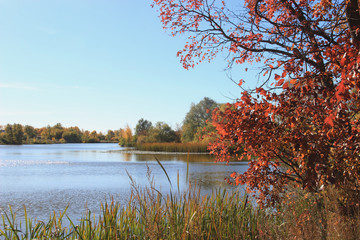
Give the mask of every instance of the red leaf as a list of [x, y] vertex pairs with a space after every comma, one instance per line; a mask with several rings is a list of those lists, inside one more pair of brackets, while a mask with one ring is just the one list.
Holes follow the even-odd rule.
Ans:
[[285, 89], [289, 87], [289, 81], [288, 81], [286, 82], [285, 82], [284, 86], [283, 84], [283, 89]]
[[328, 116], [324, 121], [324, 123], [325, 123], [331, 126], [332, 127], [334, 127], [334, 123], [333, 120], [335, 120], [335, 116], [332, 114]]
[[337, 91], [339, 94], [343, 94], [344, 93], [346, 89], [344, 83], [344, 81], [341, 81], [338, 86], [337, 89]]
[[341, 62], [340, 60], [340, 65], [343, 66], [345, 65], [346, 58], [342, 58]]
[[281, 86], [284, 82], [284, 79], [280, 79], [277, 84], [277, 86]]

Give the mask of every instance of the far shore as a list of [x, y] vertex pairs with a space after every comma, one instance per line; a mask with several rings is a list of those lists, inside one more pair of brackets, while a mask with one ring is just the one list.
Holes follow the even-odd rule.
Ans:
[[155, 151], [145, 151], [133, 149], [121, 149], [119, 150], [111, 150], [111, 152], [113, 152], [120, 151], [124, 153], [137, 154], [145, 154], [143, 155], [150, 154], [155, 154], [172, 155], [174, 154], [179, 155], [209, 155], [209, 153], [207, 152], [173, 152]]

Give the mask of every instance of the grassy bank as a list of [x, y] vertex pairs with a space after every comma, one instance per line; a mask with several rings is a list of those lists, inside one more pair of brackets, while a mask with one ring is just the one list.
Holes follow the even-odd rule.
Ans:
[[[17, 222], [16, 215], [11, 211], [3, 214], [2, 219], [4, 228], [0, 230], [1, 239], [313, 239], [357, 239], [360, 235], [360, 212], [354, 208], [350, 213], [344, 213], [337, 201], [338, 197], [336, 191], [330, 190], [321, 194], [310, 194], [299, 192], [294, 193], [281, 205], [277, 206], [277, 210], [273, 209], [263, 209], [253, 206], [248, 197], [236, 192], [228, 192], [224, 190], [215, 191], [211, 196], [201, 196], [197, 188], [191, 188], [187, 191], [179, 195], [170, 194], [165, 196], [155, 189], [153, 183], [147, 188], [140, 188], [133, 182], [133, 192], [127, 205], [122, 206], [114, 201], [102, 205], [102, 216], [95, 217], [90, 213], [78, 222], [74, 222], [66, 217], [66, 210], [57, 216], [55, 214], [46, 222], [40, 222], [29, 218], [25, 215], [26, 220], [21, 223]], [[63, 221], [70, 221], [70, 226], [64, 226]]]
[[170, 152], [176, 152], [195, 153], [208, 153], [207, 147], [208, 145], [207, 144], [193, 143], [144, 143], [142, 144], [138, 144], [134, 147], [138, 150], [143, 151]]

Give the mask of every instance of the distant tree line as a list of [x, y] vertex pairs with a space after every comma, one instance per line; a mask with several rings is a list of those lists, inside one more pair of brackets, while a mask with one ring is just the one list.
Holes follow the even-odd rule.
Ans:
[[39, 128], [35, 128], [31, 126], [27, 125], [24, 126], [20, 124], [8, 124], [4, 127], [0, 127], [0, 144], [14, 144], [18, 145], [23, 144], [36, 144], [59, 143], [89, 143], [112, 142], [118, 142], [122, 137], [123, 131], [122, 129], [113, 131], [114, 130], [109, 130], [105, 136], [102, 132], [84, 130], [80, 130], [78, 126], [66, 128], [59, 123], [55, 125]]
[[13, 124], [8, 124], [2, 128], [0, 125], [0, 144], [35, 144], [58, 143], [87, 143], [116, 142], [123, 146], [133, 146], [144, 143], [164, 143], [168, 142], [183, 143], [207, 143], [213, 139], [216, 131], [214, 127], [211, 123], [211, 113], [213, 109], [221, 106], [212, 99], [206, 97], [197, 104], [192, 104], [189, 111], [186, 115], [182, 124], [174, 129], [165, 122], [156, 122], [154, 125], [151, 121], [141, 118], [137, 123], [134, 133], [128, 125], [124, 129], [114, 130], [108, 130], [107, 135], [96, 131], [80, 130], [78, 126], [68, 128], [64, 127], [59, 123], [53, 126], [49, 126], [40, 128], [35, 128], [29, 125]]
[[119, 145], [129, 146], [138, 144], [149, 143], [177, 142], [188, 143], [208, 143], [214, 137], [215, 129], [211, 123], [211, 111], [220, 105], [210, 98], [206, 97], [197, 104], [192, 104], [189, 111], [186, 115], [182, 125], [177, 127], [176, 129], [172, 129], [167, 123], [162, 122], [158, 122], [153, 125], [151, 121], [141, 118], [136, 125], [134, 136], [121, 140]]

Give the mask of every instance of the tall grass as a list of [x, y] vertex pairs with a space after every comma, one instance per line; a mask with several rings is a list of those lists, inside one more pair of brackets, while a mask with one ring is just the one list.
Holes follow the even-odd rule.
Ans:
[[357, 203], [353, 204], [344, 205], [344, 192], [329, 185], [326, 189], [318, 193], [311, 193], [298, 189], [292, 189], [288, 191], [287, 195], [282, 202], [277, 205], [274, 212], [266, 215], [261, 224], [260, 232], [260, 238], [265, 239], [307, 239], [311, 240], [320, 239], [360, 239], [360, 199], [357, 199]]
[[[157, 190], [150, 173], [148, 172], [149, 185], [144, 187], [139, 186], [130, 176], [132, 189], [130, 199], [126, 205], [121, 205], [113, 200], [101, 205], [102, 213], [96, 217], [89, 212], [77, 224], [67, 217], [66, 210], [58, 215], [52, 214], [46, 222], [38, 221], [31, 219], [27, 216], [25, 207], [25, 222], [18, 222], [15, 214], [11, 209], [3, 213], [2, 220], [3, 229], [0, 229], [0, 239], [6, 239], [312, 239], [359, 239], [360, 233], [360, 213], [355, 204], [350, 214], [345, 213], [339, 204], [339, 192], [331, 188], [321, 193], [311, 194], [297, 190], [293, 191], [287, 197], [285, 201], [278, 205], [276, 209], [262, 209], [253, 205], [248, 195], [219, 189], [208, 196], [201, 196], [199, 187], [191, 186], [184, 192], [175, 194], [171, 191], [166, 196]], [[63, 224], [63, 220], [69, 221], [68, 225]]]
[[196, 143], [143, 143], [141, 144], [136, 144], [135, 148], [138, 150], [145, 151], [167, 152], [176, 152], [195, 153], [205, 153], [209, 152], [207, 149], [208, 144]]
[[[257, 214], [255, 209], [247, 199], [238, 192], [229, 192], [222, 190], [215, 191], [209, 196], [201, 196], [199, 188], [191, 187], [184, 193], [163, 195], [155, 187], [153, 179], [149, 178], [151, 184], [147, 187], [141, 187], [132, 180], [133, 190], [128, 205], [122, 206], [114, 201], [102, 203], [102, 214], [97, 218], [89, 213], [77, 223], [66, 217], [66, 211], [57, 217], [53, 214], [47, 222], [35, 222], [25, 215], [25, 224], [17, 223], [16, 216], [10, 208], [10, 213], [4, 213], [3, 220], [4, 229], [0, 230], [0, 236], [5, 239], [252, 239], [258, 236], [257, 223]], [[71, 223], [66, 228], [63, 224], [63, 219], [67, 219]]]

